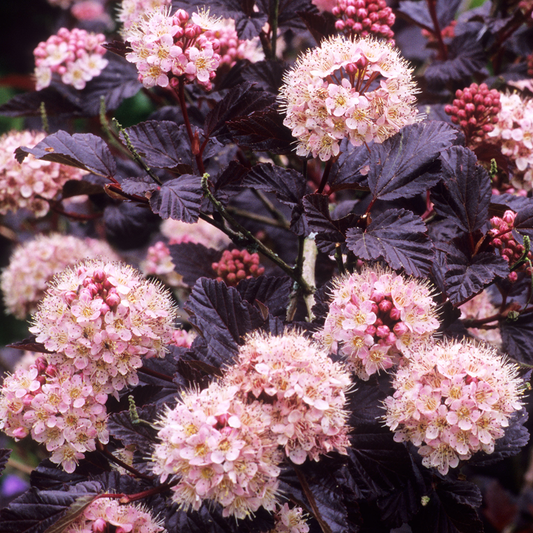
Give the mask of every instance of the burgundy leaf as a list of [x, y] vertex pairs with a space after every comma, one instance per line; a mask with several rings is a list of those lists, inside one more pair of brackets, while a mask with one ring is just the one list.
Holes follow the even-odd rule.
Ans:
[[522, 209], [517, 213], [514, 223], [514, 228], [518, 233], [522, 235], [526, 235], [531, 238], [533, 238], [533, 205], [529, 205], [529, 206]]
[[383, 259], [393, 270], [403, 268], [407, 274], [422, 277], [429, 273], [433, 258], [433, 247], [426, 234], [426, 227], [421, 218], [410, 211], [391, 209], [377, 216], [364, 232], [361, 228], [354, 228], [348, 229], [346, 240], [347, 247], [359, 258], [365, 260], [374, 260]]
[[216, 277], [211, 266], [213, 262], [217, 262], [222, 255], [221, 251], [206, 247], [200, 243], [184, 242], [186, 243], [172, 244], [168, 246], [175, 267], [175, 271], [183, 277], [183, 283], [192, 288], [200, 277], [212, 278]]
[[500, 327], [502, 338], [504, 351], [509, 354], [512, 358], [520, 362], [523, 362], [529, 365], [533, 365], [533, 354], [531, 340], [533, 337], [533, 313], [522, 314], [515, 320], [508, 319], [501, 322]]
[[[398, 12], [406, 16], [418, 25], [431, 31], [434, 31], [434, 24], [428, 9], [427, 3], [408, 0], [402, 0], [399, 5]], [[455, 14], [462, 0], [449, 0], [447, 1], [440, 1], [436, 2], [436, 12], [440, 30], [444, 29], [454, 18]]]
[[188, 223], [192, 223], [197, 222], [200, 212], [200, 207], [202, 198], [201, 177], [199, 176], [184, 174], [178, 178], [165, 182], [159, 190], [154, 191], [150, 200], [150, 204], [154, 213], [158, 214], [164, 219], [170, 218]]
[[16, 157], [19, 162], [23, 161], [28, 154], [32, 154], [38, 159], [55, 162], [83, 169], [104, 177], [114, 176], [116, 172], [116, 163], [106, 144], [101, 138], [89, 133], [85, 134], [75, 134], [71, 135], [61, 130], [44, 139], [33, 148], [21, 147], [16, 150]]

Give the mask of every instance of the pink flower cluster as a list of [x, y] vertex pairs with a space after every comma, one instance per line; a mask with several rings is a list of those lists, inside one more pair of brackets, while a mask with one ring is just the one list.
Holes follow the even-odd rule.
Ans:
[[298, 140], [296, 153], [301, 156], [311, 155], [326, 161], [339, 154], [341, 140], [346, 137], [355, 147], [372, 141], [382, 142], [399, 131], [404, 126], [418, 121], [420, 117], [415, 106], [417, 89], [412, 78], [412, 71], [396, 49], [387, 43], [370, 38], [352, 39], [339, 36], [324, 41], [319, 48], [311, 49], [299, 58], [295, 67], [284, 75], [284, 84], [280, 90], [279, 100], [286, 115], [284, 123]]
[[393, 40], [394, 33], [391, 29], [395, 21], [395, 16], [391, 8], [387, 6], [386, 0], [338, 0], [336, 6], [332, 9], [332, 13], [339, 18], [335, 25], [336, 29], [344, 33], [348, 36], [352, 36], [359, 35], [363, 37], [372, 36], [385, 39], [389, 41]]
[[229, 286], [236, 286], [241, 280], [254, 277], [258, 277], [264, 273], [264, 267], [259, 266], [259, 255], [255, 253], [250, 254], [247, 250], [224, 250], [221, 259], [217, 262], [212, 263], [212, 268], [217, 276], [217, 281], [223, 281]]
[[195, 81], [206, 89], [210, 91], [211, 81], [215, 76], [220, 60], [218, 52], [219, 44], [217, 39], [208, 37], [206, 33], [212, 23], [208, 16], [196, 17], [191, 21], [188, 13], [181, 8], [172, 15], [165, 9], [157, 9], [149, 12], [128, 30], [125, 36], [133, 51], [125, 55], [128, 61], [136, 64], [140, 80], [147, 89], [156, 86], [164, 87], [177, 86], [179, 78], [191, 82]]
[[23, 208], [29, 209], [37, 217], [44, 217], [49, 212], [49, 204], [47, 200], [53, 199], [61, 190], [65, 182], [69, 180], [80, 180], [86, 172], [76, 168], [53, 162], [38, 160], [31, 155], [27, 156], [22, 164], [17, 162], [14, 155], [15, 150], [21, 146], [33, 147], [45, 137], [45, 133], [25, 131], [12, 131], [0, 137], [0, 214], [5, 214], [9, 211], [16, 211]]
[[[462, 320], [475, 320], [487, 318], [498, 314], [499, 310], [492, 302], [487, 291], [485, 290], [467, 302], [459, 306]], [[486, 324], [487, 328], [479, 327], [468, 327], [468, 331], [476, 338], [489, 343], [500, 350], [502, 344], [502, 340], [499, 327], [495, 327], [494, 323], [498, 320], [496, 319]]]
[[88, 81], [98, 76], [108, 64], [108, 60], [103, 58], [106, 51], [101, 45], [105, 40], [105, 35], [90, 33], [84, 30], [75, 28], [71, 31], [63, 27], [57, 33], [38, 45], [34, 51], [35, 65], [36, 90], [44, 89], [50, 85], [53, 73], [60, 74], [62, 82], [79, 90], [84, 89]]
[[72, 236], [57, 234], [41, 235], [18, 246], [11, 255], [9, 265], [2, 272], [0, 279], [0, 286], [3, 293], [6, 310], [19, 319], [23, 319], [28, 315], [36, 311], [38, 302], [44, 297], [48, 282], [50, 282], [54, 275], [84, 259], [93, 258], [102, 258], [112, 262], [120, 259], [105, 241], [88, 238], [83, 239]]
[[140, 22], [146, 15], [148, 13], [154, 10], [162, 10], [162, 8], [167, 8], [171, 6], [171, 0], [122, 0], [121, 4], [118, 9], [117, 18], [123, 24], [122, 33], [125, 40], [128, 40], [129, 30]]
[[334, 451], [345, 453], [349, 443], [348, 437], [347, 414], [344, 409], [346, 393], [351, 385], [351, 378], [341, 364], [333, 362], [326, 353], [300, 334], [294, 332], [278, 337], [256, 334], [249, 337], [240, 349], [237, 363], [228, 369], [224, 379], [235, 386], [251, 400], [260, 399], [272, 406], [272, 430], [277, 436], [277, 443], [284, 448], [286, 454], [295, 464], [302, 464], [307, 458], [318, 461], [320, 456]]
[[275, 524], [274, 529], [266, 533], [308, 533], [310, 529], [306, 521], [305, 516], [301, 507], [296, 507], [290, 508], [286, 502], [283, 506], [279, 505], [275, 513]]
[[110, 438], [106, 426], [107, 414], [105, 405], [108, 396], [98, 383], [92, 383], [90, 378], [70, 365], [49, 363], [56, 355], [46, 358], [39, 354], [34, 354], [34, 362], [28, 368], [21, 366], [16, 369], [14, 374], [5, 378], [0, 396], [0, 427], [8, 435], [18, 440], [30, 435], [33, 440], [46, 445], [47, 451], [52, 452], [51, 460], [56, 463], [61, 463], [66, 472], [74, 472], [79, 459], [83, 458], [85, 452], [95, 450], [97, 440], [106, 444]]
[[182, 329], [178, 329], [173, 332], [172, 341], [171, 339], [170, 344], [178, 347], [182, 347], [189, 348], [192, 344], [196, 336], [195, 332], [189, 332]]
[[[488, 232], [492, 237], [491, 243], [495, 248], [499, 250], [501, 257], [507, 261], [511, 267], [520, 260], [525, 251], [524, 245], [517, 242], [512, 232], [516, 215], [516, 213], [510, 210], [506, 210], [502, 218], [495, 216], [491, 218], [492, 229]], [[523, 271], [527, 271], [528, 275], [532, 275], [533, 268], [524, 263], [508, 274], [508, 279], [512, 282], [516, 281], [518, 276], [517, 272]], [[533, 254], [529, 251], [526, 258], [533, 262]]]
[[391, 368], [398, 359], [399, 354], [410, 358], [413, 347], [431, 336], [439, 327], [436, 311], [436, 305], [432, 298], [432, 292], [427, 283], [414, 279], [408, 279], [389, 270], [374, 270], [367, 268], [359, 272], [336, 280], [328, 313], [323, 329], [315, 335], [332, 353], [341, 352], [346, 358], [351, 369], [363, 380], [368, 380], [369, 376], [381, 370]]
[[498, 116], [498, 121], [495, 125], [493, 131], [489, 132], [488, 136], [501, 145], [502, 153], [509, 157], [514, 167], [511, 182], [514, 187], [530, 191], [533, 187], [533, 99], [524, 100], [517, 94], [501, 94], [501, 109]]
[[157, 533], [165, 531], [161, 523], [152, 516], [149, 511], [144, 509], [140, 506], [132, 504], [120, 504], [116, 498], [98, 498], [85, 508], [75, 520], [65, 527], [62, 533], [103, 533], [113, 531], [117, 533]]
[[521, 382], [518, 377], [518, 368], [502, 359], [493, 348], [469, 342], [447, 342], [443, 343], [429, 343], [417, 350], [416, 355], [397, 371], [393, 383], [396, 392], [385, 400], [386, 409], [385, 422], [395, 432], [394, 439], [399, 442], [409, 441], [418, 447], [425, 466], [437, 468], [441, 474], [446, 475], [449, 469], [457, 467], [460, 460], [467, 460], [476, 452], [492, 453], [497, 439], [501, 438], [512, 414], [521, 408]]
[[465, 135], [467, 146], [474, 147], [478, 145], [486, 139], [487, 133], [491, 132], [494, 128], [494, 124], [498, 122], [498, 115], [501, 109], [500, 94], [496, 89], [489, 90], [486, 84], [478, 85], [474, 83], [462, 90], [457, 90], [453, 105], [445, 105], [445, 112], [450, 115], [453, 123], [460, 126]]
[[[286, 454], [294, 463], [302, 464], [308, 457], [317, 461], [320, 455], [334, 451], [345, 453], [349, 444], [345, 395], [351, 384], [350, 376], [341, 365], [330, 360], [325, 352], [300, 334], [293, 332], [277, 337], [261, 334], [250, 335], [241, 347], [236, 364], [227, 368], [221, 381], [200, 392], [192, 391], [183, 394], [181, 402], [173, 409], [169, 409], [158, 423], [160, 444], [156, 445], [152, 456], [153, 470], [164, 481], [170, 476], [179, 475], [179, 482], [173, 489], [173, 499], [183, 507], [198, 509], [205, 499], [222, 504], [224, 515], [242, 519], [262, 506], [271, 511], [275, 510], [280, 464]], [[278, 531], [308, 531], [298, 523], [304, 521], [300, 513], [283, 508], [280, 520], [286, 525]], [[290, 525], [301, 529], [285, 529]]]
[[245, 404], [238, 396], [238, 387], [228, 387], [214, 383], [200, 392], [192, 391], [182, 395], [182, 400], [174, 409], [168, 410], [159, 423], [161, 428], [158, 435], [162, 443], [155, 446], [152, 458], [154, 471], [164, 481], [170, 476], [177, 474], [180, 478], [179, 483], [173, 487], [173, 500], [183, 507], [198, 510], [203, 501], [207, 499], [220, 503], [224, 507], [223, 515], [242, 519], [262, 506], [273, 511], [278, 483], [277, 477], [280, 471], [278, 465], [282, 457], [270, 430], [271, 418], [269, 411], [259, 402]]
[[149, 247], [147, 253], [145, 260], [141, 263], [141, 269], [145, 274], [159, 277], [163, 282], [171, 287], [179, 287], [181, 284], [182, 276], [175, 271], [175, 266], [172, 260], [169, 249], [163, 241], [157, 241], [154, 245]]

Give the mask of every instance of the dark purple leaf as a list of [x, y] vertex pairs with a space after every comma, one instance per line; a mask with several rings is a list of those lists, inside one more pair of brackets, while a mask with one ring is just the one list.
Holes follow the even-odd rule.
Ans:
[[337, 165], [334, 166], [329, 180], [329, 185], [334, 191], [346, 188], [352, 188], [353, 184], [359, 187], [368, 187], [368, 174], [370, 159], [369, 149], [363, 145], [356, 148], [344, 139], [341, 143], [341, 151]]
[[97, 185], [83, 179], [81, 180], [69, 180], [63, 185], [62, 194], [63, 199], [82, 195], [86, 195], [103, 194], [104, 190], [102, 186]]
[[289, 130], [283, 123], [283, 117], [279, 112], [277, 105], [271, 105], [262, 110], [253, 112], [249, 115], [233, 120], [228, 121], [227, 125], [231, 133], [233, 139], [239, 146], [260, 151], [269, 151], [275, 154], [288, 154], [293, 150], [294, 138]]
[[427, 171], [431, 169], [430, 165], [439, 157], [441, 152], [452, 145], [457, 135], [457, 130], [445, 122], [431, 121], [422, 123], [406, 126], [399, 133], [379, 144], [374, 144], [371, 149], [370, 160], [370, 167], [368, 175], [368, 184], [375, 199], [390, 200], [401, 198], [410, 198], [426, 191], [440, 180], [440, 175], [428, 175]]
[[437, 480], [433, 478], [427, 495], [429, 500], [426, 505], [421, 507], [420, 511], [410, 523], [413, 533], [483, 533], [483, 527], [475, 508], [481, 504], [481, 494], [478, 487], [471, 483], [463, 481], [457, 481]]
[[475, 154], [467, 148], [455, 146], [442, 153], [441, 157], [444, 179], [433, 189], [431, 196], [436, 212], [455, 221], [459, 228], [466, 232], [471, 233], [482, 228], [489, 220], [489, 209], [492, 193], [490, 178], [488, 172], [482, 167], [476, 164], [477, 160]]
[[429, 273], [433, 258], [433, 247], [426, 233], [426, 227], [421, 218], [410, 211], [392, 209], [378, 215], [364, 231], [360, 228], [349, 228], [346, 235], [346, 246], [359, 258], [365, 260], [374, 260], [383, 259], [393, 270], [403, 268], [407, 274], [422, 277]]
[[458, 248], [447, 255], [447, 270], [445, 275], [445, 279], [448, 297], [453, 304], [459, 304], [468, 298], [480, 292], [497, 277], [505, 278], [509, 273], [509, 267], [507, 262], [503, 259], [491, 253], [485, 252], [479, 253], [470, 259]]
[[280, 87], [283, 81], [283, 76], [286, 66], [282, 61], [263, 60], [252, 64], [246, 67], [242, 74], [245, 81], [252, 83], [259, 89], [270, 92], [277, 96]]
[[[74, 485], [86, 480], [89, 475], [94, 476], [102, 473], [109, 469], [109, 465], [105, 459], [101, 459], [101, 464], [97, 465], [93, 462], [88, 462], [87, 457], [95, 454], [86, 454], [86, 459], [80, 462], [75, 472], [70, 474], [64, 471], [61, 466], [53, 463], [48, 459], [44, 460], [31, 472], [30, 477], [31, 486], [36, 489], [41, 490], [59, 490], [70, 485]], [[100, 458], [102, 455], [97, 454]], [[88, 471], [87, 466], [90, 467]]]
[[268, 21], [268, 16], [263, 13], [253, 12], [248, 15], [244, 13], [237, 13], [234, 17], [236, 30], [240, 40], [250, 40], [258, 36], [266, 22]]
[[491, 454], [486, 454], [482, 452], [475, 453], [469, 461], [469, 465], [478, 466], [485, 466], [493, 464], [506, 458], [514, 456], [521, 452], [527, 444], [529, 440], [529, 434], [528, 430], [524, 425], [528, 419], [528, 412], [523, 408], [519, 411], [515, 411], [509, 421], [509, 425], [505, 430], [505, 435], [501, 438], [496, 440], [494, 452]]
[[275, 96], [267, 92], [255, 89], [251, 83], [244, 83], [228, 91], [230, 92], [207, 114], [204, 125], [204, 131], [206, 136], [222, 136], [228, 134], [227, 122], [241, 117], [245, 117], [249, 115], [253, 112], [261, 111], [275, 102]]
[[[404, 0], [400, 2], [398, 12], [406, 16], [418, 25], [431, 31], [434, 30], [434, 25], [426, 2], [420, 2]], [[454, 18], [456, 12], [462, 0], [450, 0], [444, 1], [440, 0], [436, 2], [436, 12], [440, 30], [444, 29]]]
[[243, 299], [235, 288], [226, 286], [225, 283], [205, 278], [200, 278], [194, 287], [190, 296], [185, 305], [186, 310], [191, 314], [190, 321], [201, 333], [207, 344], [208, 353], [221, 365], [228, 364], [237, 352], [239, 347], [244, 341], [243, 336], [262, 325], [263, 321], [258, 310]]
[[454, 38], [448, 50], [448, 58], [446, 61], [438, 60], [433, 61], [428, 67], [425, 72], [425, 77], [430, 87], [436, 90], [440, 90], [451, 81], [460, 82], [466, 79], [470, 80], [472, 75], [483, 70], [487, 60], [485, 52], [480, 42], [476, 40], [476, 36], [465, 33]]
[[150, 176], [142, 176], [140, 177], [126, 178], [120, 183], [121, 189], [125, 194], [143, 196], [148, 192], [152, 192], [158, 189], [159, 187], [153, 180]]
[[211, 265], [220, 259], [222, 252], [205, 246], [198, 243], [187, 242], [178, 244], [172, 244], [168, 246], [175, 267], [175, 271], [183, 277], [183, 283], [192, 288], [200, 277], [212, 278], [216, 277]]
[[529, 204], [529, 206], [519, 211], [516, 216], [513, 227], [518, 233], [522, 235], [526, 235], [531, 238], [533, 238], [533, 206]]
[[12, 451], [11, 449], [0, 449], [0, 474], [4, 469], [7, 462]]
[[337, 19], [331, 14], [326, 12], [322, 13], [306, 12], [302, 12], [300, 16], [305, 25], [317, 43], [321, 43], [325, 39], [335, 34], [336, 34], [335, 23]]
[[521, 314], [516, 320], [507, 319], [501, 322], [500, 327], [502, 338], [504, 351], [509, 354], [509, 356], [518, 361], [531, 365], [533, 364], [533, 349], [532, 345], [533, 331], [533, 313]]
[[256, 4], [257, 4], [260, 10], [267, 14], [272, 13], [276, 6], [278, 9], [278, 27], [292, 30], [305, 28], [305, 27], [301, 20], [301, 16], [308, 13], [316, 12], [316, 7], [307, 0], [281, 0], [277, 1], [273, 0], [257, 0]]
[[386, 524], [389, 528], [398, 528], [403, 524], [409, 522], [416, 514], [419, 510], [421, 505], [421, 500], [424, 493], [414, 478], [406, 481], [384, 496], [378, 497], [376, 502], [380, 512], [380, 520]]
[[36, 342], [36, 337], [37, 336], [33, 335], [25, 339], [11, 343], [11, 344], [7, 345], [8, 348], [15, 348], [15, 349], [32, 351], [40, 353], [54, 353], [47, 350], [42, 343]]
[[150, 167], [169, 169], [174, 169], [180, 165], [190, 165], [191, 161], [190, 144], [184, 127], [170, 121], [159, 121], [151, 120], [131, 126], [125, 130], [129, 136], [131, 143], [139, 154]]
[[16, 158], [21, 163], [28, 154], [34, 155], [38, 159], [56, 162], [83, 169], [103, 177], [115, 176], [116, 170], [116, 163], [106, 144], [101, 138], [89, 133], [85, 134], [75, 134], [71, 135], [61, 130], [44, 139], [33, 148], [21, 147], [16, 150]]
[[81, 115], [81, 110], [75, 102], [65, 94], [57, 90], [55, 86], [51, 86], [39, 91], [34, 91], [16, 95], [7, 102], [0, 106], [0, 114], [4, 116], [13, 117], [17, 117], [40, 116], [42, 102], [45, 106], [47, 116], [52, 117], [74, 116]]
[[242, 298], [251, 304], [255, 304], [256, 301], [265, 305], [268, 309], [271, 315], [284, 317], [286, 313], [290, 294], [292, 287], [292, 280], [288, 277], [279, 277], [261, 276], [258, 278], [251, 278], [243, 280], [236, 287]]
[[215, 193], [223, 189], [225, 193], [232, 192], [240, 192], [242, 183], [243, 180], [249, 171], [250, 170], [233, 159], [219, 174], [213, 178], [214, 187]]
[[267, 192], [275, 193], [278, 200], [292, 208], [299, 204], [306, 191], [306, 180], [302, 174], [294, 170], [281, 167], [267, 163], [263, 163], [254, 166], [247, 176], [243, 184], [244, 186], [258, 189]]
[[156, 441], [156, 430], [141, 421], [154, 422], [157, 417], [159, 409], [156, 405], [150, 405], [137, 408], [140, 422], [136, 423], [132, 421], [129, 410], [111, 414], [108, 420], [108, 428], [110, 435], [122, 441], [124, 446], [128, 446], [132, 445], [146, 457], [150, 456], [153, 446]]
[[150, 204], [154, 213], [158, 214], [164, 219], [170, 218], [176, 220], [180, 220], [187, 223], [193, 223], [198, 221], [202, 197], [201, 176], [185, 174], [178, 178], [165, 182], [160, 189], [155, 191], [150, 199]]

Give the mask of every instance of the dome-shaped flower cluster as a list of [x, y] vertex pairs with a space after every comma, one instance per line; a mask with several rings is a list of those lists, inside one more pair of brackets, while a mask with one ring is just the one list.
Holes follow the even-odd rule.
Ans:
[[83, 458], [85, 452], [95, 450], [97, 438], [101, 443], [108, 443], [109, 436], [106, 425], [107, 415], [105, 404], [108, 397], [98, 384], [92, 384], [90, 378], [72, 366], [51, 364], [42, 354], [34, 354], [33, 358], [34, 362], [28, 367], [22, 365], [16, 368], [15, 372], [5, 378], [0, 395], [0, 427], [8, 435], [18, 440], [30, 434], [32, 439], [46, 446], [47, 451], [52, 452], [51, 460], [56, 463], [61, 463], [67, 472], [73, 472], [79, 459]]
[[319, 48], [311, 49], [299, 58], [295, 67], [285, 74], [279, 97], [282, 109], [286, 116], [284, 123], [298, 140], [296, 153], [301, 156], [311, 155], [325, 161], [339, 154], [341, 140], [346, 137], [355, 147], [372, 141], [382, 142], [399, 131], [404, 126], [420, 119], [415, 105], [417, 89], [412, 78], [412, 71], [396, 49], [387, 43], [370, 38], [350, 39], [339, 36], [324, 41]]
[[[491, 317], [499, 314], [499, 310], [491, 301], [489, 293], [485, 290], [457, 308], [461, 311], [461, 320], [477, 320]], [[497, 348], [501, 348], [502, 344], [502, 340], [499, 327], [494, 327], [497, 318], [490, 323], [487, 323], [488, 328], [468, 327], [468, 332], [476, 338], [491, 344]]]
[[338, 349], [346, 358], [352, 370], [362, 379], [367, 380], [369, 376], [380, 370], [391, 368], [400, 353], [408, 357], [413, 346], [430, 337], [439, 327], [436, 311], [436, 305], [432, 298], [432, 292], [427, 283], [413, 278], [409, 279], [388, 270], [366, 268], [359, 272], [336, 280], [329, 309], [323, 329], [315, 335], [331, 352], [336, 353]]
[[129, 30], [144, 18], [146, 14], [154, 10], [158, 10], [171, 6], [171, 0], [122, 0], [121, 4], [118, 8], [117, 13], [117, 18], [122, 24], [122, 34], [125, 40], [128, 40], [128, 34]]
[[181, 9], [170, 15], [168, 10], [159, 8], [148, 12], [126, 32], [125, 37], [129, 42], [133, 52], [126, 53], [126, 59], [137, 66], [140, 80], [147, 89], [156, 86], [166, 87], [177, 84], [179, 77], [189, 82], [195, 81], [209, 91], [221, 58], [218, 53], [219, 43], [217, 39], [206, 36], [206, 30], [210, 29], [209, 16], [191, 21], [188, 13]]
[[459, 125], [465, 135], [467, 146], [474, 147], [478, 145], [486, 139], [487, 133], [491, 132], [494, 128], [494, 124], [498, 122], [498, 115], [501, 109], [500, 94], [497, 90], [493, 89], [489, 90], [486, 84], [478, 85], [474, 83], [462, 90], [457, 90], [453, 105], [445, 105], [445, 112], [450, 115], [453, 123]]
[[[502, 218], [495, 216], [490, 219], [492, 229], [488, 232], [492, 236], [491, 244], [500, 252], [500, 256], [508, 262], [511, 267], [521, 259], [525, 252], [525, 248], [523, 244], [517, 242], [512, 232], [516, 215], [512, 210], [506, 210]], [[523, 271], [527, 271], [528, 275], [531, 275], [533, 269], [526, 263], [524, 263], [511, 272], [508, 276], [509, 281], [513, 282], [517, 280], [517, 272]], [[533, 254], [529, 251], [526, 258], [533, 262]]]
[[258, 277], [263, 274], [265, 269], [259, 264], [260, 260], [259, 256], [256, 252], [251, 254], [246, 250], [224, 250], [219, 261], [212, 263], [212, 268], [217, 276], [217, 281], [223, 281], [229, 286], [236, 286], [242, 280], [254, 277]]
[[339, 18], [335, 25], [336, 29], [344, 33], [348, 36], [354, 36], [358, 35], [363, 37], [372, 36], [385, 39], [391, 41], [394, 37], [394, 33], [391, 28], [394, 24], [396, 18], [391, 8], [387, 6], [386, 0], [338, 0], [336, 6], [332, 9], [332, 13]]
[[533, 186], [533, 99], [521, 99], [518, 94], [500, 94], [501, 108], [498, 117], [498, 121], [495, 125], [493, 131], [489, 132], [488, 136], [501, 145], [502, 153], [509, 157], [514, 166], [511, 181], [512, 185], [519, 189], [531, 190]]
[[419, 347], [412, 359], [398, 369], [393, 381], [393, 386], [396, 392], [385, 400], [386, 411], [385, 422], [395, 434], [394, 439], [399, 442], [409, 441], [418, 447], [425, 466], [437, 468], [441, 474], [446, 475], [449, 469], [457, 467], [460, 460], [467, 460], [476, 452], [492, 453], [497, 439], [501, 438], [512, 414], [521, 408], [521, 382], [518, 377], [516, 366], [503, 360], [493, 348], [469, 342], [455, 342], [433, 343], [429, 342], [423, 347]]
[[12, 131], [0, 137], [0, 214], [5, 214], [9, 211], [16, 211], [22, 208], [26, 208], [33, 212], [36, 217], [43, 217], [49, 212], [49, 205], [47, 200], [53, 199], [62, 188], [65, 182], [69, 180], [79, 180], [86, 172], [76, 168], [49, 161], [38, 160], [30, 154], [20, 165], [14, 155], [15, 150], [21, 146], [33, 147], [45, 138], [45, 133], [25, 131]]
[[116, 498], [98, 498], [85, 508], [83, 510], [75, 520], [65, 527], [62, 533], [101, 533], [114, 531], [117, 533], [157, 533], [165, 531], [161, 523], [152, 516], [149, 511], [144, 509], [140, 506], [132, 504], [121, 504]]
[[36, 311], [38, 302], [44, 297], [47, 284], [54, 275], [84, 259], [91, 258], [95, 259], [100, 258], [110, 261], [119, 261], [118, 257], [106, 242], [89, 238], [84, 239], [60, 234], [41, 235], [16, 247], [11, 256], [9, 264], [3, 271], [0, 278], [0, 285], [3, 293], [5, 306], [7, 311], [20, 319], [24, 319], [27, 315]]
[[277, 443], [283, 447], [287, 456], [296, 464], [301, 464], [308, 458], [318, 461], [320, 456], [335, 451], [345, 453], [349, 445], [347, 419], [347, 413], [344, 409], [346, 399], [345, 395], [351, 384], [350, 376], [340, 363], [333, 362], [324, 351], [298, 333], [286, 333], [281, 338], [258, 334], [249, 336], [245, 344], [241, 346], [236, 364], [229, 368], [224, 380], [232, 385], [237, 385], [241, 393], [252, 399], [259, 399], [272, 405], [272, 430], [277, 436]]
[[53, 73], [60, 74], [62, 82], [79, 90], [84, 89], [88, 81], [98, 76], [107, 65], [109, 60], [102, 58], [106, 51], [101, 45], [105, 40], [105, 35], [90, 33], [81, 29], [75, 28], [71, 31], [65, 28], [61, 28], [56, 35], [51, 36], [45, 41], [41, 43], [34, 49], [36, 90], [44, 89], [50, 85]]
[[223, 515], [242, 519], [262, 506], [273, 511], [278, 483], [277, 477], [280, 470], [278, 466], [282, 456], [276, 445], [275, 438], [270, 430], [271, 420], [270, 411], [258, 402], [245, 404], [238, 396], [239, 387], [228, 387], [213, 383], [204, 391], [184, 393], [176, 408], [167, 411], [159, 423], [161, 428], [158, 435], [162, 443], [155, 446], [152, 458], [154, 471], [163, 481], [169, 476], [177, 474], [180, 478], [179, 483], [173, 487], [173, 500], [183, 507], [197, 510], [205, 499], [220, 503], [224, 508]]
[[146, 258], [141, 264], [141, 269], [145, 274], [159, 277], [164, 282], [171, 287], [177, 287], [181, 284], [182, 276], [175, 271], [175, 266], [172, 260], [169, 249], [163, 241], [159, 241], [148, 248]]

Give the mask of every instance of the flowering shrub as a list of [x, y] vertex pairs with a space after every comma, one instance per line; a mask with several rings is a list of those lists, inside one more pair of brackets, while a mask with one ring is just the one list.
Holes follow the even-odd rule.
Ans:
[[[324, 162], [338, 155], [340, 150], [339, 143], [345, 136], [355, 147], [371, 141], [382, 142], [405, 126], [418, 120], [418, 111], [414, 108], [416, 88], [411, 76], [411, 70], [397, 51], [389, 45], [369, 38], [352, 40], [341, 37], [336, 37], [323, 42], [320, 48], [309, 51], [299, 58], [297, 65], [285, 75], [284, 84], [280, 91], [280, 99], [286, 116], [284, 123], [298, 140], [297, 154], [304, 156], [310, 153]], [[376, 82], [375, 88], [370, 90], [372, 81]]]
[[34, 51], [35, 61], [35, 68], [36, 90], [42, 90], [50, 85], [54, 73], [59, 74], [62, 82], [79, 90], [84, 89], [88, 81], [98, 76], [107, 65], [109, 60], [102, 58], [106, 50], [100, 46], [105, 40], [105, 35], [90, 33], [84, 30], [74, 29], [70, 31], [65, 28], [61, 28], [56, 35], [51, 36], [44, 42], [39, 43]]
[[37, 304], [44, 297], [48, 282], [52, 280], [53, 276], [61, 272], [68, 266], [72, 266], [82, 260], [92, 258], [104, 258], [109, 261], [118, 261], [118, 257], [106, 242], [88, 238], [82, 239], [72, 236], [53, 233], [49, 236], [41, 235], [18, 246], [11, 256], [9, 266], [1, 272], [0, 284], [3, 294], [6, 310], [18, 318], [23, 319], [37, 310]]
[[26, 208], [33, 212], [36, 217], [42, 217], [48, 213], [49, 209], [48, 200], [53, 200], [68, 180], [80, 180], [84, 172], [72, 167], [53, 162], [38, 160], [32, 157], [22, 166], [15, 158], [14, 151], [20, 146], [33, 146], [37, 144], [45, 137], [44, 133], [25, 131], [19, 132], [13, 131], [0, 137], [0, 214], [5, 214], [9, 211], [16, 211], [22, 208]]
[[477, 451], [482, 450], [488, 454], [493, 453], [496, 440], [502, 437], [512, 414], [522, 406], [520, 383], [517, 374], [517, 368], [501, 359], [494, 350], [486, 346], [463, 342], [438, 344], [428, 343], [407, 364], [399, 368], [394, 377], [393, 386], [396, 392], [385, 400], [387, 411], [385, 419], [387, 424], [395, 433], [394, 440], [411, 442], [418, 447], [425, 466], [437, 468], [441, 474], [446, 475], [450, 467], [455, 469], [461, 460], [467, 460]]
[[[0, 474], [27, 476], [28, 490], [8, 504], [8, 483], [0, 479], [0, 530], [15, 533], [121, 533], [161, 531], [191, 533], [410, 531], [414, 533], [478, 533], [531, 530], [531, 445], [527, 439], [533, 327], [531, 145], [531, 1], [478, 2], [350, 0], [238, 1], [141, 0], [35, 2], [28, 18], [24, 2], [11, 2], [10, 52], [2, 59], [2, 118], [13, 128], [30, 127], [43, 132], [7, 133], [0, 171], [0, 248], [7, 308], [20, 316], [37, 305], [29, 328], [7, 316], [1, 325], [0, 361], [6, 372], [0, 387]], [[62, 234], [62, 244], [43, 250], [35, 234]], [[37, 91], [26, 61], [37, 42]], [[121, 251], [122, 264], [101, 254], [101, 242]], [[42, 284], [56, 268], [62, 270], [41, 296]]]
[[410, 356], [414, 346], [416, 351], [420, 342], [430, 337], [440, 327], [431, 291], [427, 284], [413, 279], [409, 280], [388, 270], [378, 271], [365, 269], [360, 273], [336, 280], [323, 330], [316, 335], [330, 351], [335, 353], [339, 350], [346, 358], [352, 370], [362, 379], [366, 380], [377, 371], [391, 368], [399, 355]]

